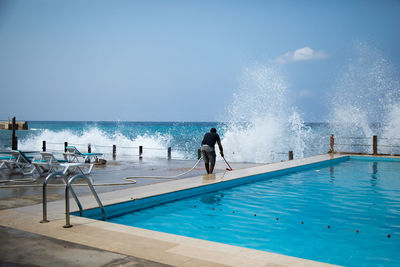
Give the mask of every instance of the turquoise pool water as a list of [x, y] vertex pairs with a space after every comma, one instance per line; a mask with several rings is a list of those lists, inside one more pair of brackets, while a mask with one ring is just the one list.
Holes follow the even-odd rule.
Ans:
[[195, 196], [140, 210], [109, 219], [111, 222], [218, 242], [335, 264], [350, 266], [400, 266], [400, 161], [374, 158], [367, 160], [360, 157], [353, 157], [345, 161], [307, 167], [302, 170], [241, 185]]

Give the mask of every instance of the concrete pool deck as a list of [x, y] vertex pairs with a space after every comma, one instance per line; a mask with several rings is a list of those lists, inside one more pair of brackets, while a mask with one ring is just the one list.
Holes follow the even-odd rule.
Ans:
[[[73, 244], [80, 247], [79, 251], [84, 248], [91, 248], [92, 262], [89, 257], [76, 263], [72, 257], [86, 257], [85, 254], [73, 253], [69, 255], [70, 259], [64, 266], [101, 266], [109, 264], [109, 266], [118, 266], [109, 262], [119, 261], [123, 263], [134, 262], [147, 266], [167, 265], [178, 266], [333, 266], [329, 264], [241, 247], [159, 232], [116, 224], [71, 215], [72, 228], [62, 228], [65, 224], [65, 200], [59, 200], [48, 203], [48, 215], [49, 223], [38, 223], [42, 218], [42, 204], [0, 210], [0, 230], [9, 233], [13, 231], [18, 231], [32, 235], [38, 235], [44, 239], [49, 239], [57, 244]], [[314, 163], [345, 156], [336, 154], [327, 154], [307, 158], [245, 168], [227, 172], [220, 172], [214, 175], [205, 175], [165, 182], [138, 186], [114, 191], [98, 193], [103, 205], [108, 205], [191, 188], [228, 181], [243, 177]], [[84, 209], [97, 207], [97, 203], [91, 194], [79, 198]], [[107, 255], [103, 262], [98, 261], [101, 257], [95, 255]], [[75, 203], [71, 201], [71, 210], [77, 210]], [[51, 257], [51, 251], [47, 251], [49, 257]]]

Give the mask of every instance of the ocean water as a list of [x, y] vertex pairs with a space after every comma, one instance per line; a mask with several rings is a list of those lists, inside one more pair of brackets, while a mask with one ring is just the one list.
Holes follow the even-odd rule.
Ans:
[[[63, 151], [65, 141], [70, 145], [75, 145], [79, 149], [86, 152], [89, 143], [93, 152], [100, 152], [108, 154], [112, 154], [112, 146], [116, 144], [117, 150], [117, 155], [138, 155], [138, 146], [143, 146], [144, 150], [143, 152], [145, 157], [166, 157], [166, 151], [168, 147], [172, 147], [172, 157], [178, 159], [192, 159], [197, 157], [197, 149], [205, 132], [210, 130], [211, 127], [218, 127], [218, 123], [196, 122], [103, 122], [87, 121], [83, 122], [71, 121], [29, 121], [29, 131], [17, 131], [19, 143], [19, 149], [26, 150], [41, 150], [42, 146], [42, 141], [46, 141], [47, 150], [52, 151]], [[11, 140], [11, 131], [0, 131], [0, 146], [3, 150], [10, 148]]]
[[[19, 150], [40, 151], [42, 147], [42, 141], [46, 141], [47, 151], [62, 152], [64, 147], [64, 142], [76, 146], [82, 151], [86, 152], [89, 143], [93, 152], [104, 152], [107, 157], [111, 157], [113, 144], [117, 146], [117, 155], [138, 155], [138, 147], [143, 145], [143, 157], [166, 158], [167, 154], [167, 148], [171, 146], [173, 159], [197, 159], [197, 150], [200, 146], [203, 135], [213, 127], [217, 128], [222, 140], [226, 157], [231, 162], [250, 162], [263, 163], [274, 162], [287, 159], [289, 150], [293, 151], [295, 158], [304, 157], [327, 153], [329, 149], [329, 137], [334, 128], [328, 123], [302, 123], [298, 128], [283, 134], [286, 129], [275, 132], [264, 132], [252, 129], [253, 125], [244, 124], [233, 128], [232, 124], [219, 122], [107, 122], [29, 121], [29, 131], [17, 131]], [[336, 146], [345, 150], [359, 152], [371, 152], [372, 136], [354, 140], [359, 143], [364, 143], [369, 146]], [[11, 146], [11, 131], [0, 130], [0, 150], [8, 150]], [[393, 147], [383, 147], [379, 152], [390, 149], [390, 153], [400, 153], [395, 143]], [[380, 125], [370, 125], [374, 132], [382, 134], [384, 127]], [[337, 142], [349, 142], [349, 140], [337, 138]], [[252, 134], [261, 134], [253, 137]], [[396, 142], [395, 138], [392, 142]]]
[[[320, 87], [321, 97], [326, 92], [330, 92], [325, 104], [327, 116], [322, 122], [307, 122], [301, 115], [302, 111], [297, 104], [298, 93], [288, 85], [287, 79], [279, 67], [269, 64], [255, 64], [245, 70], [239, 87], [233, 92], [230, 103], [225, 107], [224, 122], [136, 122], [114, 121], [109, 122], [95, 121], [78, 122], [58, 121], [29, 121], [29, 131], [17, 131], [20, 150], [41, 150], [42, 141], [47, 141], [47, 149], [51, 151], [62, 151], [64, 141], [86, 152], [89, 142], [94, 152], [112, 153], [112, 145], [117, 145], [117, 155], [138, 155], [138, 146], [144, 146], [144, 156], [165, 158], [167, 146], [172, 148], [172, 158], [181, 159], [196, 159], [203, 135], [212, 127], [216, 127], [221, 137], [227, 159], [233, 162], [243, 162], [266, 163], [288, 159], [288, 151], [293, 151], [294, 157], [299, 158], [326, 153], [329, 149], [329, 135], [335, 134], [335, 151], [372, 153], [372, 135], [378, 135], [378, 153], [400, 154], [400, 90], [399, 71], [378, 50], [365, 43], [361, 43], [354, 48], [354, 55], [341, 70], [330, 91]], [[0, 130], [0, 150], [10, 149], [11, 131]]]
[[[144, 146], [143, 156], [161, 158], [166, 157], [166, 151], [169, 146], [172, 150], [172, 157], [176, 159], [197, 159], [197, 150], [200, 146], [203, 135], [213, 127], [217, 128], [222, 140], [225, 151], [226, 157], [233, 160], [235, 156], [241, 153], [235, 143], [230, 144], [231, 133], [226, 123], [212, 122], [98, 122], [88, 121], [84, 122], [52, 121], [29, 121], [29, 131], [17, 131], [19, 149], [33, 151], [41, 151], [42, 141], [46, 141], [47, 151], [62, 152], [65, 141], [70, 145], [74, 145], [84, 152], [90, 143], [93, 152], [100, 152], [111, 154], [113, 145], [117, 145], [117, 155], [138, 155], [138, 146]], [[324, 135], [321, 147], [316, 146], [316, 142], [312, 142], [309, 151], [301, 151], [302, 154], [309, 155], [329, 150], [329, 137], [327, 124], [311, 123], [304, 126], [320, 133], [318, 139]], [[262, 143], [256, 145], [261, 147], [254, 154], [265, 154], [265, 161], [287, 158], [288, 149], [295, 149], [289, 145], [284, 148], [274, 147], [262, 147]], [[0, 131], [0, 144], [1, 150], [11, 149], [11, 131]], [[263, 162], [262, 158], [249, 157], [249, 158], [242, 157], [238, 159], [243, 162], [253, 162], [258, 161]]]

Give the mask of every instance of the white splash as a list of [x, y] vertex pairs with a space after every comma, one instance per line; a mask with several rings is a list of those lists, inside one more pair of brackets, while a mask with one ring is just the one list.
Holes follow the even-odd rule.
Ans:
[[382, 136], [380, 140], [379, 145], [381, 146], [380, 153], [393, 154], [400, 154], [400, 103], [391, 105], [389, 113], [387, 117], [387, 122], [383, 129]]
[[[394, 68], [390, 62], [384, 58], [378, 50], [365, 43], [361, 43], [356, 46], [356, 56], [350, 60], [347, 66], [341, 74], [335, 88], [335, 93], [332, 97], [332, 110], [330, 118], [331, 128], [331, 132], [339, 137], [352, 137], [365, 138], [364, 141], [357, 140], [355, 141], [345, 140], [341, 141], [348, 144], [359, 143], [371, 146], [372, 142], [372, 135], [382, 135], [380, 127], [376, 127], [376, 125], [387, 124], [383, 134], [385, 136], [396, 135], [399, 137], [399, 132], [393, 133], [394, 129], [400, 127], [399, 121], [396, 117], [398, 103], [400, 103], [400, 84], [396, 77]], [[371, 147], [365, 146], [359, 148], [356, 152], [371, 152]], [[354, 151], [354, 146], [349, 145], [339, 148], [343, 151]]]
[[[56, 131], [48, 130], [42, 130], [40, 134], [35, 133], [34, 135], [23, 140], [19, 144], [19, 148], [22, 150], [39, 150], [42, 146], [42, 140], [46, 141], [46, 146], [48, 151], [62, 152], [64, 148], [64, 142], [68, 142], [68, 145], [74, 145], [82, 152], [87, 152], [88, 146], [90, 143], [91, 145], [92, 152], [98, 152], [108, 154], [112, 154], [112, 146], [116, 144], [117, 150], [117, 155], [138, 155], [138, 147], [143, 145], [143, 155], [149, 157], [156, 157], [165, 158], [167, 155], [167, 148], [171, 144], [172, 136], [168, 134], [163, 135], [159, 133], [152, 135], [145, 134], [136, 136], [135, 138], [130, 138], [117, 131], [111, 133], [107, 133], [97, 128], [89, 128], [80, 133], [69, 130]], [[180, 151], [174, 152], [174, 158], [182, 159], [186, 157]]]
[[302, 157], [306, 144], [306, 140], [310, 131], [304, 124], [300, 117], [293, 109], [290, 105], [287, 90], [287, 85], [276, 67], [269, 66], [257, 65], [252, 68], [247, 69], [242, 80], [242, 85], [239, 91], [233, 97], [233, 101], [229, 108], [230, 118], [227, 124], [222, 142], [228, 154], [230, 160], [238, 162], [270, 162], [288, 158], [288, 151], [293, 150], [295, 157]]

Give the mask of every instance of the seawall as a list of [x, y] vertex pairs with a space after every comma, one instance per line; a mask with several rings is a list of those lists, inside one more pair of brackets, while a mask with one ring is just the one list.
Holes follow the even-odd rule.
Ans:
[[[28, 130], [28, 122], [26, 121], [17, 121], [16, 124], [16, 130]], [[7, 130], [12, 130], [12, 123], [9, 121], [0, 121], [0, 129]]]

